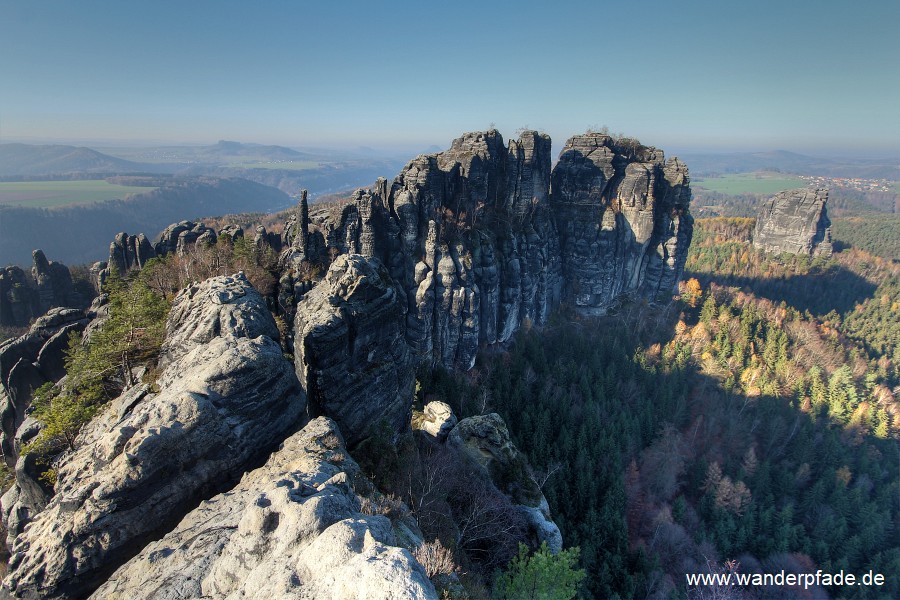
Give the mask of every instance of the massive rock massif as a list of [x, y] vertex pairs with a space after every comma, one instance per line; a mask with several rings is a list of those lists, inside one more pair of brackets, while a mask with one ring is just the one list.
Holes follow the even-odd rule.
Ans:
[[390, 183], [382, 179], [370, 190], [361, 190], [339, 211], [313, 224], [305, 214], [286, 228], [284, 264], [288, 273], [304, 260], [323, 261], [330, 255], [347, 253], [378, 257], [400, 289], [400, 299], [405, 309], [404, 334], [416, 357], [428, 364], [467, 369], [472, 367], [479, 344], [507, 341], [522, 322], [545, 323], [552, 309], [565, 299], [582, 314], [602, 314], [624, 294], [651, 299], [672, 292], [681, 273], [692, 234], [689, 179], [686, 167], [676, 159], [664, 160], [662, 152], [630, 140], [616, 140], [607, 135], [593, 133], [572, 137], [552, 170], [550, 137], [527, 131], [506, 146], [497, 130], [461, 136], [445, 153], [417, 157]]
[[[389, 521], [378, 494], [346, 451], [374, 452], [383, 437], [365, 438], [386, 428], [397, 438], [409, 430], [417, 365], [471, 369], [480, 345], [507, 341], [521, 325], [546, 323], [552, 310], [564, 303], [583, 315], [601, 315], [624, 295], [651, 300], [672, 293], [682, 270], [692, 231], [689, 180], [685, 165], [637, 142], [591, 133], [570, 139], [552, 170], [550, 138], [531, 131], [508, 143], [494, 130], [462, 136], [445, 152], [415, 158], [391, 183], [381, 178], [371, 190], [358, 190], [349, 202], [311, 214], [304, 194], [298, 214], [278, 237], [259, 227], [253, 243], [281, 251], [276, 295], [264, 299], [241, 273], [190, 285], [179, 293], [170, 312], [155, 380], [129, 387], [82, 429], [74, 446], [52, 461], [58, 477], [53, 490], [41, 488], [26, 466], [16, 463], [18, 484], [2, 501], [13, 549], [4, 588], [17, 597], [180, 598], [360, 597], [433, 598], [436, 590], [408, 550], [423, 542], [405, 507]], [[459, 475], [471, 497], [460, 499], [460, 482], [444, 482], [448, 523], [487, 497], [516, 533], [512, 550], [522, 538], [559, 550], [563, 542], [542, 494], [498, 414], [456, 420], [449, 406], [433, 401], [420, 420], [416, 448], [435, 453], [416, 468]], [[37, 431], [19, 400], [44, 381], [55, 381], [64, 334], [87, 326], [81, 312], [55, 312], [53, 322], [2, 348], [0, 368], [9, 397], [3, 402], [4, 451]], [[119, 235], [110, 247], [109, 265], [122, 272], [139, 268], [154, 255], [198, 253], [218, 235], [203, 224], [182, 222], [167, 228], [154, 248], [144, 236]], [[293, 340], [282, 340], [269, 308], [282, 312], [293, 325]], [[495, 541], [490, 533], [464, 542], [483, 552]], [[294, 365], [285, 358], [279, 340], [294, 351]], [[218, 234], [241, 238], [245, 232], [233, 227]]]
[[801, 189], [781, 192], [764, 203], [754, 229], [752, 239], [754, 247], [773, 253], [781, 253], [804, 254], [814, 256], [828, 256], [832, 255], [831, 230], [831, 223], [827, 215], [826, 205], [829, 191], [822, 189]]

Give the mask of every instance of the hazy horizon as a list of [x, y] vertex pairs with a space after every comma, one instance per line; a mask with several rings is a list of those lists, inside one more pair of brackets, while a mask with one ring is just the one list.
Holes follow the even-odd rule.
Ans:
[[234, 2], [156, 3], [138, 6], [107, 2], [19, 4], [1, 0], [0, 11], [0, 142], [59, 143], [94, 146], [213, 144], [222, 139], [252, 143], [351, 150], [367, 146], [384, 153], [402, 153], [446, 146], [463, 132], [497, 127], [507, 138], [523, 126], [547, 132], [559, 149], [567, 138], [590, 127], [606, 126], [666, 150], [668, 154], [784, 150], [817, 156], [857, 155], [877, 158], [900, 155], [899, 80], [900, 39], [892, 30], [900, 18], [900, 4], [884, 2], [856, 6], [824, 1], [813, 10], [771, 1], [733, 6], [702, 2], [601, 6], [577, 1], [554, 7], [456, 2], [452, 11], [418, 3], [393, 4], [389, 10], [373, 4], [252, 6]]

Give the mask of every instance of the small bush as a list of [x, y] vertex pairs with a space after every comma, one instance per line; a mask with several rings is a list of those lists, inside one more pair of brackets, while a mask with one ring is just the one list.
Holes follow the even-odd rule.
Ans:
[[426, 542], [421, 545], [415, 550], [414, 555], [416, 559], [424, 568], [429, 578], [433, 578], [439, 575], [451, 575], [459, 570], [452, 552], [443, 546], [439, 540], [436, 539], [432, 542]]

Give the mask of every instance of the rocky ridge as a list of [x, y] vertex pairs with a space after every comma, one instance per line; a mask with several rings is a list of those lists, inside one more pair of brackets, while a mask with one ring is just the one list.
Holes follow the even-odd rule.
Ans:
[[530, 131], [505, 145], [498, 131], [464, 134], [446, 152], [414, 158], [391, 183], [381, 179], [371, 190], [361, 190], [338, 212], [315, 221], [303, 215], [285, 227], [284, 281], [291, 284], [290, 273], [304, 260], [323, 263], [333, 254], [359, 254], [378, 258], [401, 289], [401, 301], [405, 308], [404, 333], [415, 355], [426, 364], [465, 369], [471, 368], [479, 345], [507, 341], [523, 322], [542, 324], [563, 300], [585, 315], [601, 315], [623, 295], [635, 295], [650, 299], [673, 292], [683, 267], [692, 233], [688, 169], [677, 159], [665, 160], [662, 151], [601, 134], [587, 134], [570, 138], [556, 166], [551, 170], [550, 137]]
[[801, 189], [790, 191], [783, 191], [766, 201], [756, 222], [752, 237], [753, 246], [766, 252], [779, 253], [805, 254], [812, 256], [831, 256], [833, 250], [831, 239], [831, 223], [827, 215], [826, 205], [828, 197], [828, 191], [824, 189]]

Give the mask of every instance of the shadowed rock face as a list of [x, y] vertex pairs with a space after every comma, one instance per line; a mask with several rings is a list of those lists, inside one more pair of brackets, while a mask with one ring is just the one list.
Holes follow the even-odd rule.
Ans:
[[765, 202], [756, 223], [752, 238], [754, 247], [773, 253], [807, 254], [813, 256], [831, 256], [832, 252], [830, 221], [827, 215], [826, 205], [829, 191], [822, 189], [802, 189], [781, 192]]
[[336, 424], [321, 416], [287, 439], [262, 467], [246, 474], [235, 488], [204, 502], [184, 517], [171, 533], [144, 548], [140, 554], [116, 571], [92, 597], [112, 600], [202, 598], [375, 598], [420, 599], [437, 598], [434, 589], [423, 569], [406, 550], [396, 547], [391, 523], [384, 516], [363, 516], [352, 484], [359, 476], [359, 466], [348, 456]]
[[[507, 341], [523, 322], [545, 323], [551, 311], [564, 299], [584, 314], [601, 314], [623, 294], [636, 294], [650, 299], [673, 292], [682, 271], [692, 233], [688, 169], [676, 159], [665, 161], [661, 151], [595, 134], [572, 137], [551, 172], [551, 138], [531, 131], [505, 145], [498, 131], [465, 134], [443, 153], [417, 157], [390, 183], [381, 179], [372, 190], [360, 190], [342, 212], [315, 225], [324, 242], [321, 252], [356, 253], [379, 258], [400, 287], [405, 313], [404, 334], [419, 361], [451, 368], [471, 369], [479, 344]], [[304, 256], [314, 259], [316, 250], [310, 244]]]
[[337, 421], [352, 447], [367, 436], [371, 427], [384, 419], [395, 433], [409, 429], [414, 388], [414, 363], [402, 331], [402, 308], [398, 290], [391, 280], [385, 268], [377, 259], [352, 254], [338, 257], [329, 269], [323, 281], [304, 297], [297, 307], [295, 326], [295, 363], [297, 375], [310, 400], [311, 410], [326, 414]]
[[48, 260], [40, 249], [32, 251], [33, 263], [30, 280], [26, 275], [25, 271], [16, 266], [0, 267], [0, 325], [25, 326], [33, 319], [45, 314], [50, 308], [61, 307], [82, 308], [89, 299], [76, 292], [69, 269], [63, 264]]
[[504, 421], [498, 414], [492, 413], [463, 419], [449, 432], [448, 443], [462, 450], [465, 456], [480, 467], [498, 489], [509, 497], [523, 515], [537, 543], [546, 542], [551, 552], [556, 553], [562, 549], [562, 534], [551, 518], [548, 502], [530, 473], [525, 456], [513, 444]]
[[571, 138], [566, 144], [553, 171], [551, 201], [560, 239], [567, 299], [584, 314], [602, 314], [620, 295], [637, 293], [652, 300], [657, 294], [671, 294], [682, 271], [692, 233], [692, 218], [687, 214], [690, 198], [688, 170], [678, 159], [665, 160], [661, 151], [624, 140], [619, 142], [604, 134], [586, 134]]
[[18, 338], [0, 343], [0, 442], [6, 463], [10, 468], [14, 465], [18, 454], [12, 443], [17, 429], [23, 422], [26, 410], [30, 407], [33, 393], [43, 383], [58, 381], [65, 373], [64, 359], [70, 333], [83, 331], [89, 322], [83, 311], [69, 308], [54, 308], [36, 320], [26, 334]]
[[78, 597], [94, 588], [115, 565], [125, 560], [160, 529], [169, 526], [192, 505], [242, 473], [276, 446], [300, 422], [306, 400], [289, 362], [284, 359], [280, 346], [269, 334], [276, 329], [262, 299], [243, 276], [217, 277], [181, 292], [166, 326], [170, 342], [166, 350], [166, 366], [158, 380], [158, 393], [141, 383], [108, 404], [81, 434], [79, 447], [60, 458], [55, 495], [13, 544], [9, 575], [3, 585], [19, 597]]

